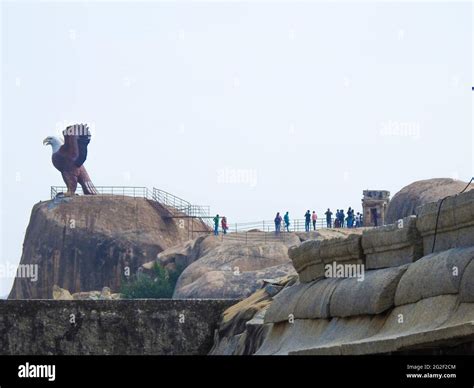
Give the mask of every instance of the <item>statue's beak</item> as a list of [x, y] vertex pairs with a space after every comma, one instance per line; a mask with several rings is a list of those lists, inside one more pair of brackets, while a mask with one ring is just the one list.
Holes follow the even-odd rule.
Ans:
[[43, 145], [49, 145], [50, 143], [48, 138], [45, 138], [43, 141]]

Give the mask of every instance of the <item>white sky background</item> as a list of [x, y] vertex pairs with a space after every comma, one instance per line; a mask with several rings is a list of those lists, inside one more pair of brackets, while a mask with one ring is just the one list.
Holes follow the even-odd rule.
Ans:
[[[322, 214], [325, 208], [355, 207], [358, 212], [363, 189], [387, 189], [393, 193], [415, 180], [437, 177], [453, 177], [468, 181], [473, 174], [472, 103], [472, 7], [469, 2], [403, 3], [351, 3], [229, 2], [219, 3], [129, 2], [113, 3], [6, 3], [2, 5], [1, 31], [2, 101], [1, 130], [2, 198], [0, 264], [18, 264], [25, 231], [33, 204], [49, 198], [50, 185], [63, 185], [60, 174], [51, 164], [51, 149], [42, 145], [43, 138], [56, 133], [68, 123], [89, 122], [94, 130], [86, 166], [95, 185], [157, 186], [198, 204], [211, 205], [211, 211], [226, 215], [231, 223], [272, 219], [277, 211], [289, 210], [292, 217], [301, 218], [307, 208]], [[220, 171], [244, 170], [256, 176], [256, 182], [226, 182]], [[9, 293], [12, 280], [0, 279], [0, 295]], [[409, 127], [409, 133], [396, 133], [400, 127]]]

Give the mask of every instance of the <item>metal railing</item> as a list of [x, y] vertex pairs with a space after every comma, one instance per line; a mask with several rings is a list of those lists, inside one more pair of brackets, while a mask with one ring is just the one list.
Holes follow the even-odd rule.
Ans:
[[[233, 223], [228, 225], [229, 229], [228, 232], [232, 233], [236, 233], [250, 231], [263, 231], [268, 232], [275, 231], [275, 224], [273, 220], [263, 220], [263, 221], [240, 223]], [[290, 221], [289, 232], [305, 232], [306, 228], [305, 219], [292, 219]], [[322, 219], [316, 219], [316, 229], [327, 228], [326, 218]], [[282, 220], [281, 227], [282, 233], [285, 229], [285, 225]], [[313, 224], [311, 220], [310, 225], [310, 230], [313, 230]]]
[[[284, 227], [284, 223], [281, 224], [280, 232], [275, 232], [275, 225], [273, 221], [267, 221], [240, 223], [236, 223], [228, 226], [227, 233], [224, 234], [220, 224], [218, 238], [224, 241], [233, 241], [246, 244], [251, 243], [266, 243], [275, 242], [290, 243], [294, 242], [294, 232], [306, 232], [306, 225], [304, 219], [290, 220], [289, 232]], [[327, 225], [326, 218], [316, 220], [316, 231], [319, 229], [326, 229]], [[309, 231], [314, 231], [313, 225], [311, 220]]]
[[196, 218], [206, 218], [210, 217], [210, 206], [194, 205], [183, 199], [165, 191], [158, 189], [154, 187], [153, 189], [152, 196], [153, 200], [165, 206], [172, 211], [176, 213], [176, 217], [182, 217], [183, 214], [189, 217]]
[[170, 207], [178, 211], [183, 212], [187, 212], [191, 206], [191, 203], [183, 199], [165, 191], [153, 187], [152, 198], [156, 201], [165, 206]]
[[[120, 186], [95, 186], [96, 189], [99, 195], [126, 196], [136, 198], [144, 198], [158, 203], [165, 207], [170, 212], [172, 217], [183, 218], [183, 217], [200, 218], [210, 218], [210, 206], [193, 205], [189, 202], [168, 192], [155, 188], [150, 190], [146, 187]], [[67, 186], [51, 186], [51, 199], [55, 199], [58, 194], [67, 192]], [[75, 193], [83, 195], [83, 191], [81, 187], [78, 187]]]
[[[95, 187], [99, 195], [129, 196], [130, 197], [151, 199], [150, 190], [146, 187], [120, 186], [97, 186]], [[58, 194], [67, 192], [67, 186], [51, 186], [51, 199], [54, 199]], [[77, 194], [83, 194], [83, 189], [79, 186], [76, 191]]]

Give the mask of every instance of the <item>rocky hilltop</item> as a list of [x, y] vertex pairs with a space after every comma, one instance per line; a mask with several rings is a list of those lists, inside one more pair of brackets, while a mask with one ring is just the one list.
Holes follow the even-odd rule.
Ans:
[[188, 240], [191, 236], [189, 226], [194, 231], [202, 231], [207, 229], [206, 225], [199, 220], [194, 220], [192, 224], [182, 223], [166, 217], [166, 210], [154, 205], [144, 198], [137, 198], [100, 195], [58, 199], [38, 203], [33, 207], [29, 224], [26, 232], [20, 264], [36, 264], [38, 269], [38, 279], [34, 282], [26, 278], [16, 278], [9, 299], [35, 299], [52, 298], [53, 286], [56, 285], [73, 293], [97, 290], [108, 287], [114, 292], [118, 291], [128, 266], [132, 275], [141, 265], [155, 258], [157, 254], [166, 249]]

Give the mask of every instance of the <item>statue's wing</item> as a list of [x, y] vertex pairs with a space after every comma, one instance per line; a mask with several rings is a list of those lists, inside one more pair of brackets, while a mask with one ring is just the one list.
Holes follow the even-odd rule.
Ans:
[[66, 128], [63, 132], [64, 139], [64, 143], [58, 151], [59, 156], [72, 163], [77, 167], [81, 167], [87, 158], [87, 147], [91, 139], [91, 135], [88, 126], [84, 124], [76, 124]]

